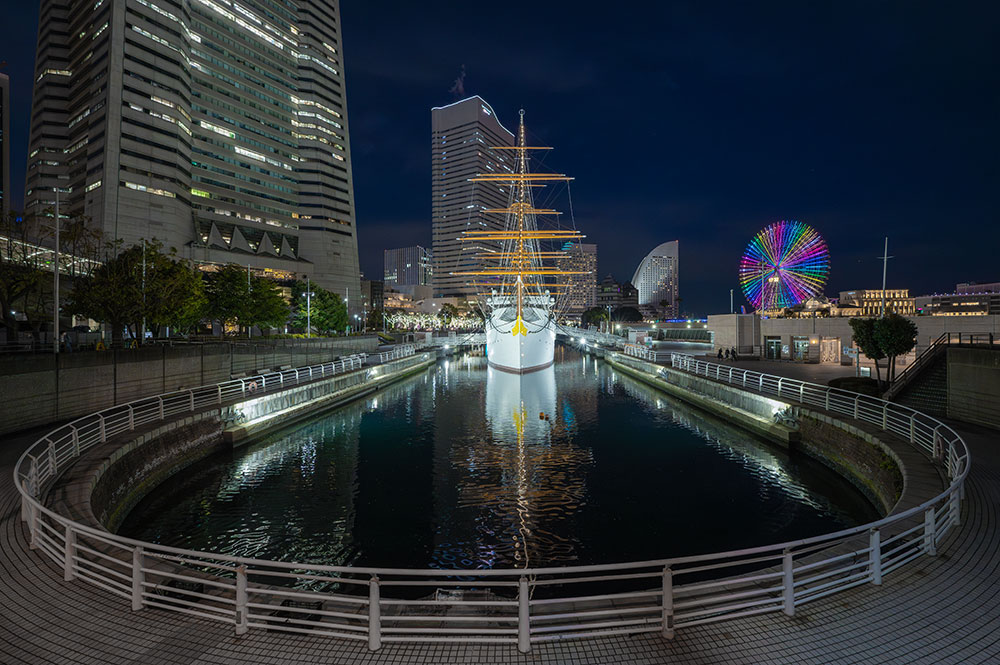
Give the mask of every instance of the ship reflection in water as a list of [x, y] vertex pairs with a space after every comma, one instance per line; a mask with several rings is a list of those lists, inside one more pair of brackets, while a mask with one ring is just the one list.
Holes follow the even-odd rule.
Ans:
[[[547, 563], [577, 561], [575, 549], [576, 535], [568, 525], [586, 500], [586, 472], [593, 462], [591, 450], [577, 446], [572, 431], [557, 411], [557, 399], [555, 369], [551, 367], [532, 373], [520, 375], [491, 368], [486, 369], [485, 417], [487, 426], [480, 440], [453, 447], [450, 456], [458, 492], [455, 507], [467, 523], [459, 526], [471, 539], [457, 542], [451, 539], [435, 547], [435, 563], [449, 567], [455, 565], [454, 554], [475, 549], [475, 565], [491, 567], [500, 562], [509, 562], [521, 568]], [[451, 525], [443, 524], [439, 533], [445, 535], [454, 531]]]
[[520, 376], [487, 367], [486, 358], [458, 357], [359, 401], [270, 436], [253, 445], [206, 459], [158, 487], [127, 516], [120, 534], [190, 549], [206, 549], [258, 558], [331, 564], [426, 568], [537, 567], [642, 560], [750, 547], [827, 532], [873, 520], [877, 513], [852, 486], [817, 464], [756, 441], [743, 432], [675, 401], [597, 361], [560, 346], [553, 367]]

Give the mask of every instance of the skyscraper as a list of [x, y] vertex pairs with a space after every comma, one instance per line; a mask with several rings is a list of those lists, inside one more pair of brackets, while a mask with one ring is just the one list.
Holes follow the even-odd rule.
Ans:
[[0, 214], [5, 215], [10, 211], [10, 112], [11, 111], [9, 89], [9, 79], [5, 74], [0, 74]]
[[41, 0], [41, 4], [25, 202], [26, 211], [42, 214], [54, 203], [53, 187], [60, 186], [64, 214], [88, 216], [109, 237], [130, 243], [154, 237], [180, 254], [205, 264], [236, 262], [287, 277], [303, 274], [358, 303], [360, 292], [338, 1], [276, 2], [265, 0], [179, 2], [168, 0]]
[[383, 276], [385, 284], [393, 288], [404, 286], [430, 286], [432, 282], [432, 252], [420, 246], [409, 247], [384, 250], [384, 272]]
[[467, 180], [479, 173], [512, 172], [513, 156], [489, 149], [493, 146], [513, 146], [515, 136], [499, 122], [492, 108], [480, 97], [474, 96], [446, 106], [432, 108], [432, 236], [434, 295], [446, 297], [471, 297], [479, 291], [476, 287], [467, 285], [469, 277], [452, 275], [453, 272], [474, 270], [482, 264], [477, 255], [496, 249], [484, 243], [462, 242], [462, 232], [469, 230], [503, 230], [504, 217], [497, 214], [485, 214], [483, 210], [507, 208], [510, 188], [489, 183], [472, 183]]
[[638, 302], [641, 307], [662, 312], [671, 317], [679, 316], [679, 241], [671, 241], [657, 246], [640, 263], [633, 277], [632, 283], [638, 290]]
[[561, 308], [567, 314], [578, 315], [596, 305], [597, 283], [596, 279], [597, 257], [597, 245], [584, 243], [568, 243], [561, 249], [566, 254], [558, 259], [558, 268], [571, 274], [559, 275], [560, 281], [567, 285], [563, 289]]

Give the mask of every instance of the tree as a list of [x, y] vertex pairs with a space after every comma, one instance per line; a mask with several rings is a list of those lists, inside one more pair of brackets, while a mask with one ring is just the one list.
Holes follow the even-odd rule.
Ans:
[[453, 303], [445, 303], [438, 314], [444, 326], [447, 326], [451, 320], [459, 316], [458, 308]]
[[327, 333], [345, 329], [348, 322], [346, 305], [340, 296], [314, 284], [310, 284], [309, 289], [312, 295], [307, 301], [306, 294], [306, 283], [297, 280], [292, 287], [292, 324], [296, 329], [307, 330], [307, 324], [318, 332]]
[[916, 324], [895, 312], [876, 321], [874, 328], [874, 337], [883, 353], [888, 357], [887, 382], [890, 386], [896, 377], [895, 364], [897, 356], [907, 354], [915, 347], [918, 330]]
[[199, 273], [186, 262], [177, 259], [175, 250], [165, 255], [158, 241], [153, 240], [134, 245], [117, 253], [93, 270], [90, 275], [76, 278], [68, 299], [67, 307], [70, 312], [110, 324], [112, 331], [112, 342], [120, 342], [124, 329], [129, 329], [133, 337], [139, 337], [143, 323], [157, 334], [160, 328], [166, 326], [178, 329], [190, 328], [204, 316], [206, 300], [202, 279]]
[[855, 344], [860, 350], [866, 356], [874, 361], [875, 365], [878, 383], [881, 390], [881, 378], [879, 364], [879, 360], [884, 359], [886, 356], [876, 337], [875, 330], [877, 320], [872, 318], [852, 318], [849, 322], [852, 329], [853, 338]]
[[612, 320], [619, 322], [641, 322], [643, 319], [641, 312], [636, 308], [629, 306], [624, 306], [614, 310], [612, 314]]
[[279, 327], [287, 322], [290, 312], [289, 306], [274, 281], [263, 277], [248, 274], [247, 269], [234, 264], [228, 264], [209, 276], [206, 286], [206, 293], [208, 300], [207, 314], [211, 319], [219, 321], [222, 326], [231, 325], [250, 331], [253, 326], [268, 327]]
[[592, 307], [581, 314], [581, 324], [585, 326], [592, 325], [599, 325], [608, 318], [607, 310], [603, 307]]

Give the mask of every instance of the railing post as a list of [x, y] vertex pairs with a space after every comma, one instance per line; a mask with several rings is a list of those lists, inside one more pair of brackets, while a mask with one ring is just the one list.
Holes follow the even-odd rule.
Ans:
[[522, 653], [529, 653], [531, 648], [530, 639], [530, 595], [528, 581], [525, 576], [520, 576], [518, 586], [519, 590], [518, 595], [518, 650]]
[[783, 612], [788, 616], [794, 616], [795, 612], [794, 599], [794, 579], [793, 556], [790, 550], [785, 549], [782, 561], [783, 579]]
[[911, 444], [916, 442], [915, 419], [915, 414], [910, 415], [909, 432], [909, 439]]
[[830, 395], [831, 391], [828, 387], [825, 391], [825, 408], [828, 412], [830, 409]]
[[102, 443], [107, 441], [106, 432], [106, 427], [104, 415], [98, 414], [99, 422], [99, 438]]
[[74, 559], [76, 555], [76, 532], [72, 529], [73, 523], [68, 521], [65, 526], [64, 543], [64, 581], [70, 581], [74, 580], [76, 576]]
[[193, 412], [195, 411], [195, 396], [193, 390], [189, 390], [189, 410]]
[[935, 508], [933, 505], [925, 510], [924, 529], [924, 539], [923, 548], [925, 553], [930, 556], [936, 556], [936, 531]]
[[855, 397], [854, 404], [854, 419], [859, 419], [859, 403], [860, 395], [859, 395]]
[[164, 406], [164, 402], [162, 397], [158, 395], [158, 420], [165, 420]]
[[747, 372], [745, 369], [743, 372], [742, 383], [743, 387], [746, 387], [746, 384]]
[[662, 633], [663, 637], [670, 639], [675, 636], [674, 623], [673, 591], [672, 575], [672, 571], [669, 567], [665, 567], [663, 571], [662, 582]]
[[223, 401], [222, 386], [221, 384], [217, 384], [217, 404], [221, 405]]
[[799, 399], [800, 403], [804, 403], [804, 388], [805, 384], [804, 382], [800, 382], [800, 391]]
[[877, 586], [882, 584], [882, 572], [881, 551], [880, 530], [876, 528], [870, 530], [869, 544], [870, 548], [870, 563], [869, 567], [870, 573], [870, 580], [872, 584]]
[[143, 570], [144, 560], [143, 551], [142, 547], [137, 546], [133, 549], [132, 566], [132, 611], [138, 611], [144, 608], [143, 598], [143, 592], [145, 577]]
[[759, 389], [758, 387], [759, 392], [763, 392], [763, 374], [760, 374], [759, 379]]
[[884, 430], [888, 430], [888, 406], [890, 405], [886, 401], [883, 406], [883, 410], [882, 429]]
[[261, 375], [261, 387], [262, 391], [266, 391], [266, 377], [265, 375]]
[[29, 550], [35, 550], [38, 546], [38, 537], [40, 513], [38, 508], [33, 504], [29, 504]]
[[74, 457], [79, 457], [80, 453], [79, 433], [76, 427], [71, 427], [71, 437], [74, 453]]
[[381, 625], [380, 602], [380, 593], [378, 577], [373, 575], [369, 583], [368, 630], [368, 645], [370, 650], [375, 651], [381, 647]]
[[731, 385], [732, 383], [733, 367], [730, 367], [729, 370], [729, 376], [728, 381]]
[[953, 491], [949, 497], [949, 518], [954, 526], [961, 526], [960, 503], [960, 493], [957, 491]]
[[235, 604], [235, 631], [237, 635], [242, 635], [248, 632], [248, 604], [247, 581], [247, 570], [246, 566], [241, 564], [236, 569]]
[[778, 378], [777, 394], [780, 398], [782, 396], [781, 391], [782, 391], [783, 377]]
[[50, 439], [48, 439], [47, 453], [48, 459], [48, 464], [50, 473], [54, 478], [57, 474], [57, 465], [55, 447], [54, 442]]
[[135, 429], [134, 410], [133, 406], [128, 404], [128, 411], [129, 415], [128, 420], [129, 430], [132, 431]]
[[943, 447], [941, 444], [940, 433], [939, 435], [940, 424], [933, 431], [933, 456], [936, 461], [941, 462], [943, 455]]

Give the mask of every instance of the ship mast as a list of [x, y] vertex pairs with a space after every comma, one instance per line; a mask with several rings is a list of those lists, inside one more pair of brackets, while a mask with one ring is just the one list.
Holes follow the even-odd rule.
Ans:
[[478, 258], [497, 263], [492, 266], [485, 266], [480, 270], [451, 273], [455, 275], [488, 277], [500, 281], [472, 282], [475, 286], [501, 288], [491, 294], [495, 303], [516, 307], [516, 322], [511, 332], [515, 336], [528, 334], [523, 315], [524, 307], [547, 302], [552, 295], [551, 288], [567, 286], [563, 284], [546, 284], [545, 279], [551, 276], [585, 274], [577, 271], [566, 271], [544, 265], [544, 260], [557, 258], [567, 255], [565, 251], [542, 251], [539, 244], [543, 241], [558, 242], [578, 241], [585, 237], [574, 230], [540, 229], [535, 218], [539, 215], [560, 215], [556, 210], [535, 208], [531, 191], [532, 187], [544, 187], [546, 182], [567, 182], [574, 179], [560, 173], [531, 173], [528, 166], [528, 150], [549, 150], [551, 147], [527, 146], [525, 135], [524, 112], [522, 108], [516, 146], [494, 146], [494, 150], [516, 150], [516, 168], [514, 173], [480, 173], [469, 180], [476, 183], [489, 183], [495, 186], [511, 185], [511, 193], [507, 208], [483, 210], [487, 214], [503, 214], [506, 218], [504, 231], [466, 231], [463, 240], [498, 242], [501, 248], [499, 252], [478, 254]]

